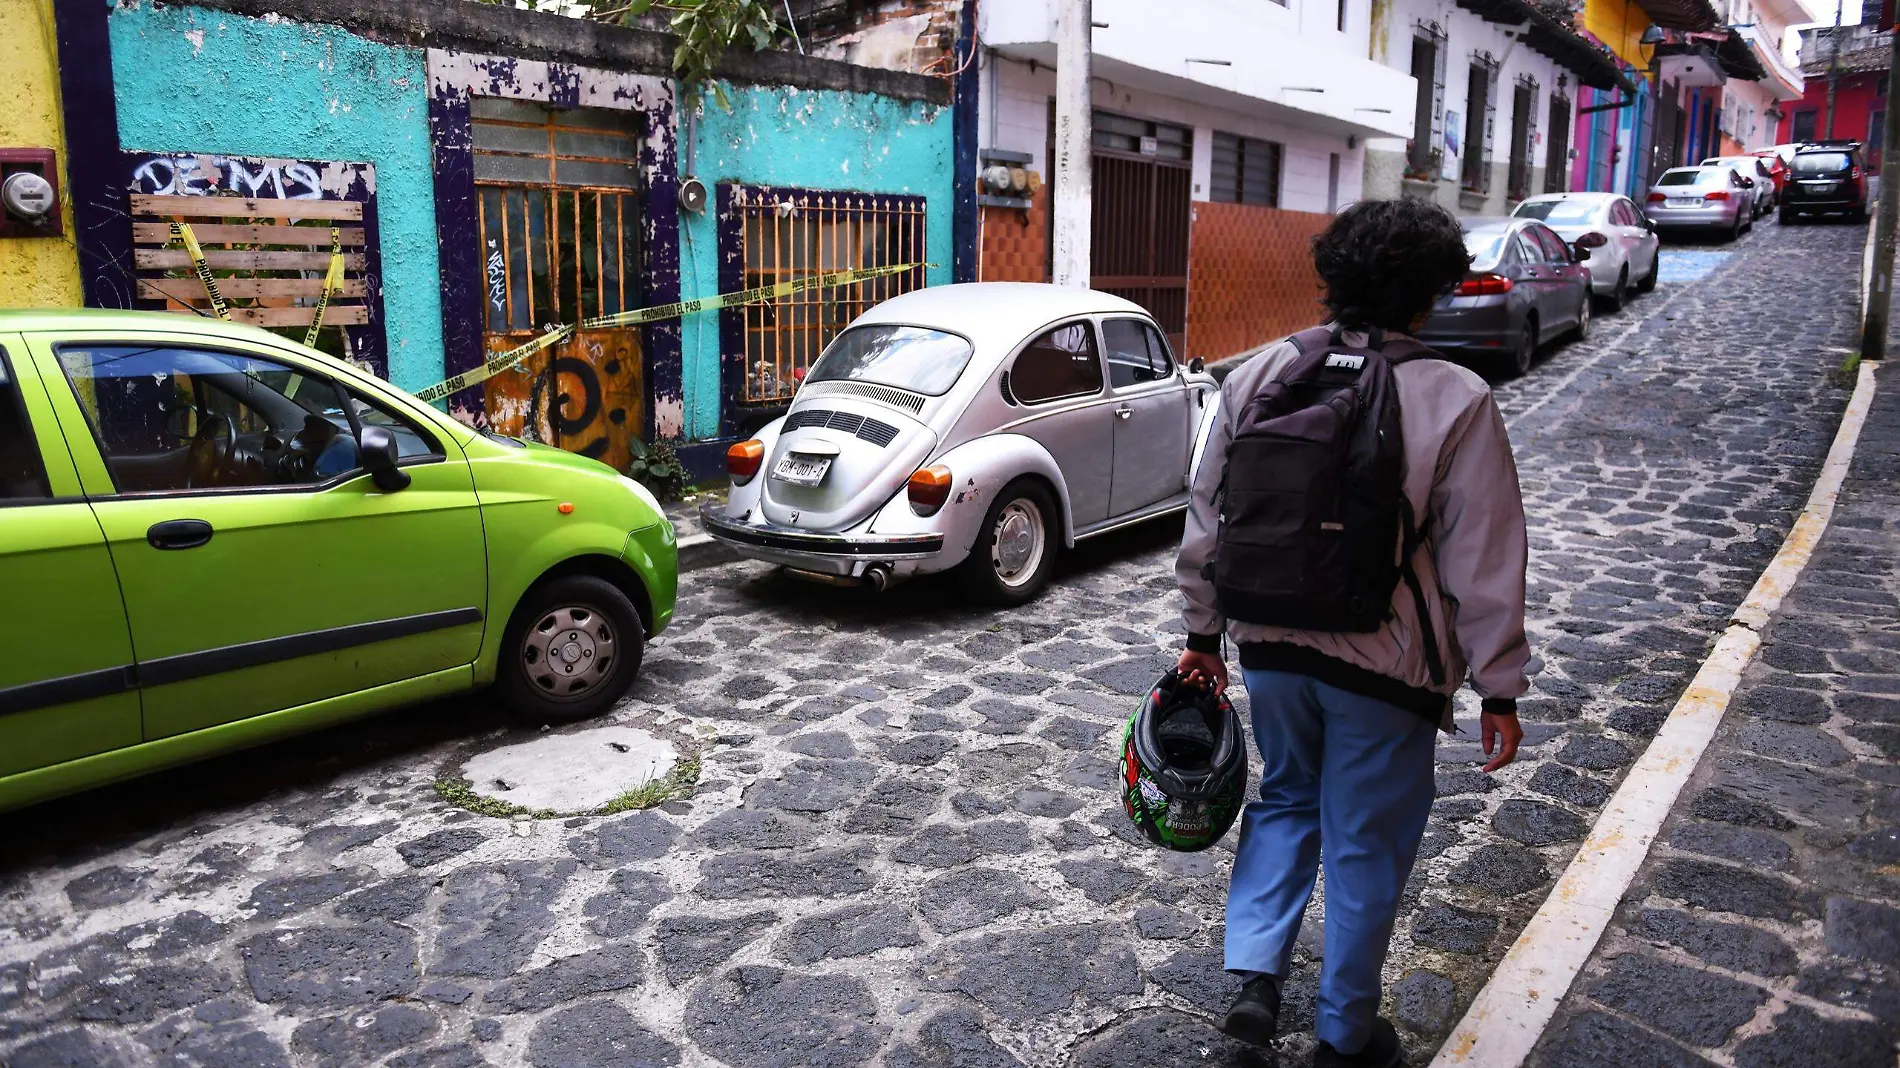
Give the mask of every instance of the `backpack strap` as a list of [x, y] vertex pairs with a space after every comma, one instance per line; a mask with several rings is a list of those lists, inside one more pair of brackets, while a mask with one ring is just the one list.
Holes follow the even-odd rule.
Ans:
[[1310, 328], [1290, 335], [1284, 340], [1293, 344], [1302, 355], [1307, 354], [1313, 346], [1326, 344], [1334, 341], [1335, 333], [1326, 326]]
[[1401, 508], [1403, 527], [1401, 576], [1412, 593], [1427, 657], [1427, 667], [1433, 686], [1443, 685], [1445, 672], [1435, 630], [1421, 583], [1413, 564], [1416, 553], [1423, 543], [1422, 533], [1416, 523], [1409, 498], [1401, 495]]

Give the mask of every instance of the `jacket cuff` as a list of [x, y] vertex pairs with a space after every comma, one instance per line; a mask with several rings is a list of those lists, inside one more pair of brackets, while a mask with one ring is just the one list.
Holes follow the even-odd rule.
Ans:
[[1486, 698], [1481, 701], [1481, 712], [1487, 714], [1514, 717], [1517, 713], [1516, 700], [1512, 698]]
[[1186, 647], [1188, 651], [1199, 653], [1219, 655], [1222, 653], [1222, 635], [1217, 632], [1208, 634], [1189, 633], [1187, 637]]

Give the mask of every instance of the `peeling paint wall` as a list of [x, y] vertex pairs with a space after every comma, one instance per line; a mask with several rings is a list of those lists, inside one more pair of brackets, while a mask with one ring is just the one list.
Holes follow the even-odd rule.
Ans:
[[[699, 178], [712, 190], [725, 183], [921, 196], [926, 199], [928, 285], [946, 284], [951, 280], [954, 153], [952, 111], [950, 107], [859, 93], [725, 85], [732, 110], [721, 109], [708, 90], [690, 121], [691, 136], [682, 135], [681, 173]], [[684, 322], [684, 417], [688, 438], [707, 438], [718, 434], [722, 401], [719, 311], [689, 315]], [[681, 291], [685, 299], [717, 292], [720, 274], [717, 222], [711, 210], [700, 216], [681, 213]]]
[[336, 27], [121, 0], [109, 18], [121, 143], [129, 151], [360, 161], [375, 164], [389, 376], [399, 386], [418, 389], [442, 378], [442, 322], [424, 53], [420, 49], [391, 46], [359, 37]]
[[[0, 68], [9, 83], [8, 104], [0, 109], [0, 147], [53, 149], [63, 172], [67, 157], [61, 119], [53, 15], [50, 0], [0, 0]], [[0, 238], [0, 307], [76, 306], [81, 303], [80, 277], [75, 248], [62, 237]], [[61, 194], [62, 232], [70, 237], [73, 231], [71, 200], [63, 173], [57, 179]]]

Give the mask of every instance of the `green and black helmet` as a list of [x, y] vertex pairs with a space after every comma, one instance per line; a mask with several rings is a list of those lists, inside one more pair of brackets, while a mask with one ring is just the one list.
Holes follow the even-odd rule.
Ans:
[[1244, 803], [1248, 768], [1244, 734], [1238, 714], [1226, 697], [1206, 688], [1185, 684], [1172, 669], [1153, 686], [1125, 728], [1120, 767], [1124, 808], [1136, 827], [1154, 843], [1181, 852], [1201, 851], [1217, 841], [1229, 830]]

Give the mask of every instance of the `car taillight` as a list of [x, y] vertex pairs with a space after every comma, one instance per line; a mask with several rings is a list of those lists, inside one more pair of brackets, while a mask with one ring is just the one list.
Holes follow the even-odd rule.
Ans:
[[1507, 277], [1488, 272], [1473, 275], [1462, 281], [1454, 292], [1455, 296], [1472, 296], [1501, 294], [1509, 292], [1513, 287], [1513, 281]]
[[1852, 166], [1848, 175], [1848, 179], [1858, 179], [1861, 175], [1861, 169], [1857, 166]]
[[730, 477], [735, 483], [742, 484], [754, 477], [761, 467], [765, 451], [763, 443], [755, 439], [735, 443], [729, 447], [726, 456], [726, 466]]
[[1705, 194], [1704, 199], [1710, 201], [1724, 201], [1730, 199], [1730, 195], [1728, 191], [1724, 190], [1718, 190]]
[[1602, 247], [1607, 244], [1607, 237], [1601, 233], [1589, 232], [1578, 238], [1574, 243], [1577, 247], [1590, 248]]
[[1666, 195], [1660, 192], [1650, 192], [1647, 197], [1647, 203], [1658, 203], [1663, 202], [1667, 199]]
[[952, 472], [944, 465], [933, 465], [917, 470], [908, 480], [907, 493], [912, 510], [919, 516], [929, 516], [940, 510], [949, 497], [953, 482]]

